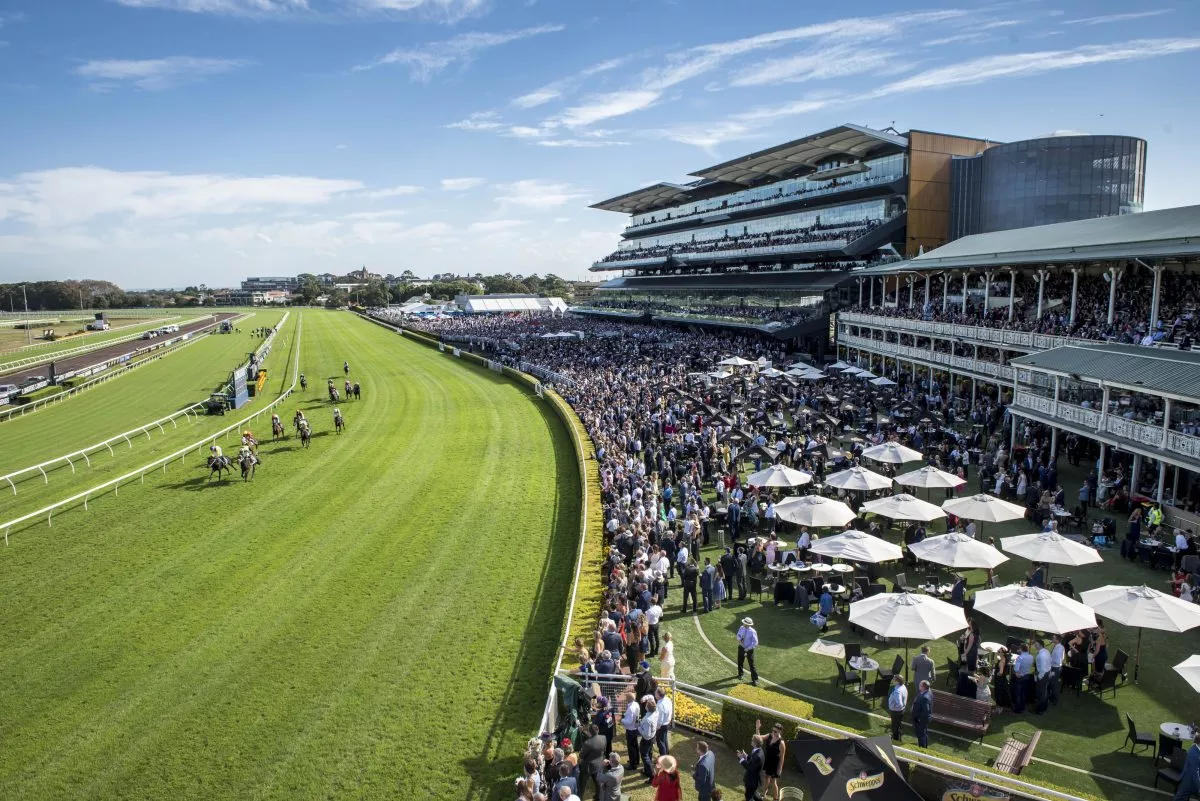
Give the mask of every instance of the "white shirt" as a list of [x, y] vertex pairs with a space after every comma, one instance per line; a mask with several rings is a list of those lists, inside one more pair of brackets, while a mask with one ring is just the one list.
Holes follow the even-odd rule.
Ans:
[[903, 712], [906, 708], [908, 697], [907, 689], [905, 685], [893, 685], [893, 688], [888, 698], [888, 708], [890, 711]]
[[1050, 652], [1043, 646], [1038, 652], [1035, 659], [1036, 678], [1040, 679], [1050, 671], [1052, 663]]
[[651, 713], [647, 712], [641, 719], [637, 728], [639, 734], [643, 739], [648, 740], [653, 739], [656, 733], [658, 726], [657, 712]]
[[660, 621], [663, 614], [663, 610], [661, 606], [653, 603], [646, 611], [645, 614], [649, 625], [657, 625]]
[[1065, 648], [1061, 642], [1054, 645], [1051, 654], [1051, 664], [1053, 668], [1061, 668], [1063, 664], [1065, 655]]
[[1187, 550], [1188, 545], [1188, 540], [1185, 534], [1181, 532], [1176, 534], [1175, 540], [1176, 548], [1181, 551]]
[[640, 715], [640, 705], [635, 701], [629, 703], [621, 720], [622, 726], [628, 731], [632, 731], [638, 729], [638, 719]]
[[669, 726], [673, 720], [673, 705], [671, 699], [667, 696], [665, 696], [657, 702], [658, 722], [658, 728]]
[[681, 565], [686, 564], [688, 557], [688, 550], [686, 546], [680, 546], [677, 551], [676, 562]]
[[811, 534], [805, 529], [798, 540], [797, 547], [805, 549], [809, 548], [811, 544]]

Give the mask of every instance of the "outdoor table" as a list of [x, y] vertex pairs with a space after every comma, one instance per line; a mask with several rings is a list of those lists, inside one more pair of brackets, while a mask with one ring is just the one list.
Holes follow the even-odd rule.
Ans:
[[929, 595], [945, 595], [950, 593], [953, 589], [953, 585], [948, 584], [938, 585], [921, 585], [920, 588]]
[[860, 691], [865, 690], [866, 676], [867, 672], [873, 672], [879, 670], [879, 663], [875, 660], [865, 656], [859, 656], [849, 660], [849, 665], [855, 670], [859, 672], [860, 682]]
[[831, 569], [838, 572], [843, 573], [850, 573], [854, 572], [854, 566], [841, 563], [837, 564], [831, 565]]
[[1194, 738], [1194, 733], [1189, 724], [1176, 722], [1165, 722], [1160, 725], [1160, 732], [1162, 737], [1172, 740], [1182, 749], [1182, 744], [1185, 739], [1190, 741]]
[[814, 571], [823, 573], [828, 572], [833, 570], [833, 566], [829, 564], [825, 563], [816, 563], [811, 566], [811, 569]]
[[1059, 506], [1052, 506], [1051, 510], [1055, 517], [1062, 518], [1068, 518], [1072, 516], [1072, 513], [1063, 507]]
[[804, 563], [800, 562], [794, 562], [789, 566], [789, 569], [795, 572], [809, 572], [812, 568], [808, 565]]
[[788, 571], [790, 567], [783, 565], [777, 565], [773, 564], [768, 566], [768, 570], [774, 573], [779, 573]]

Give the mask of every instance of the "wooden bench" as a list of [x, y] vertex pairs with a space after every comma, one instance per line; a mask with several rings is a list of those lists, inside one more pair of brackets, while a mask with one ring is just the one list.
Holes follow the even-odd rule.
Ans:
[[1032, 759], [1042, 731], [1036, 729], [1026, 742], [1014, 735], [1010, 735], [994, 761], [994, 770], [1019, 776], [1023, 769], [1028, 766]]
[[948, 692], [937, 690], [931, 690], [933, 699], [932, 708], [932, 721], [938, 723], [971, 731], [981, 738], [988, 732], [992, 710], [991, 702], [983, 702]]

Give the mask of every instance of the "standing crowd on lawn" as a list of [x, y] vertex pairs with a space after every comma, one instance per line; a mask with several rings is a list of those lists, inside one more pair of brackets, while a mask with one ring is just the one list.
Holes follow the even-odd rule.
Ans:
[[[457, 317], [409, 324], [512, 365], [533, 365], [561, 377], [557, 389], [581, 418], [594, 445], [601, 485], [607, 555], [603, 565], [603, 614], [592, 637], [573, 643], [575, 672], [591, 699], [579, 737], [586, 738], [576, 754], [572, 742], [547, 742], [526, 767], [541, 777], [518, 781], [518, 798], [582, 799], [590, 786], [597, 798], [620, 799], [619, 787], [637, 773], [656, 785], [656, 798], [681, 798], [678, 757], [669, 747], [675, 709], [657, 680], [674, 678], [677, 658], [671, 636], [663, 627], [664, 609], [707, 613], [729, 598], [746, 598], [748, 579], [784, 555], [775, 545], [774, 491], [742, 484], [737, 469], [747, 458], [757, 468], [775, 462], [811, 472], [817, 484], [825, 474], [857, 463], [865, 446], [896, 438], [923, 452], [929, 462], [968, 481], [959, 491], [996, 493], [1025, 504], [1031, 518], [1051, 529], [1057, 525], [1051, 508], [1067, 505], [1048, 428], [1026, 420], [1017, 427], [1016, 447], [1011, 448], [1005, 398], [979, 394], [974, 405], [964, 404], [955, 387], [937, 382], [912, 383], [902, 371], [895, 387], [876, 387], [835, 373], [815, 382], [769, 379], [749, 368], [715, 381], [704, 377], [730, 354], [786, 368], [792, 359], [779, 342], [727, 333], [700, 333], [635, 323], [573, 318]], [[1105, 666], [1108, 643], [1102, 628], [1018, 654], [1000, 653], [994, 682], [970, 672], [957, 691], [1021, 711], [1027, 702], [1041, 711], [1058, 696], [1047, 677], [1071, 660]], [[913, 698], [901, 678], [887, 701], [898, 737], [900, 716], [910, 715], [920, 744], [925, 746], [933, 702], [929, 678], [913, 682]], [[747, 799], [763, 784], [776, 792], [762, 766], [781, 771], [771, 757], [770, 737], [738, 755], [745, 766]], [[759, 634], [748, 617], [737, 632], [738, 675], [759, 681], [754, 656]], [[701, 789], [715, 754], [697, 754], [695, 792], [700, 799], [718, 797]], [[1101, 500], [1090, 494], [1099, 480], [1093, 475], [1079, 488], [1080, 513]], [[971, 626], [960, 643], [964, 665], [977, 650], [978, 630]], [[720, 525], [730, 538], [717, 556], [701, 555]], [[1128, 495], [1119, 475], [1108, 474], [1108, 503]], [[885, 490], [842, 497], [857, 512], [864, 500], [893, 493]], [[924, 526], [913, 523], [903, 535], [908, 544], [925, 537]], [[974, 524], [949, 517], [947, 528], [974, 535]], [[804, 558], [810, 534], [799, 531], [795, 558]], [[1033, 566], [1030, 583], [1045, 582], [1045, 569]], [[583, 334], [570, 339], [543, 336], [565, 330]], [[872, 525], [857, 518], [846, 526], [867, 530]], [[1084, 447], [1061, 439], [1059, 449]], [[843, 450], [846, 434], [855, 435], [848, 450]], [[925, 667], [914, 659], [914, 677]], [[890, 465], [871, 467], [890, 475]]]

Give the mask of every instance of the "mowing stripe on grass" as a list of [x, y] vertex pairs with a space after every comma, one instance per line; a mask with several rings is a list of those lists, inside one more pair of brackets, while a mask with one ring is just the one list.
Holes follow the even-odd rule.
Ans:
[[[0, 656], [9, 677], [0, 688], [0, 796], [6, 799], [145, 798], [197, 799], [497, 798], [520, 768], [514, 758], [538, 723], [568, 593], [580, 505], [576, 459], [566, 432], [553, 412], [506, 379], [442, 356], [344, 314], [305, 311], [300, 368], [311, 378], [310, 392], [284, 403], [285, 418], [299, 405], [316, 425], [313, 446], [303, 452], [295, 439], [262, 445], [264, 461], [254, 481], [207, 485], [205, 469], [176, 472], [57, 520], [53, 529], [33, 529], [0, 554], [7, 593], [0, 611]], [[330, 405], [320, 400], [326, 376], [339, 376], [346, 358], [363, 386], [363, 400], [341, 404], [349, 430], [332, 434]]]

